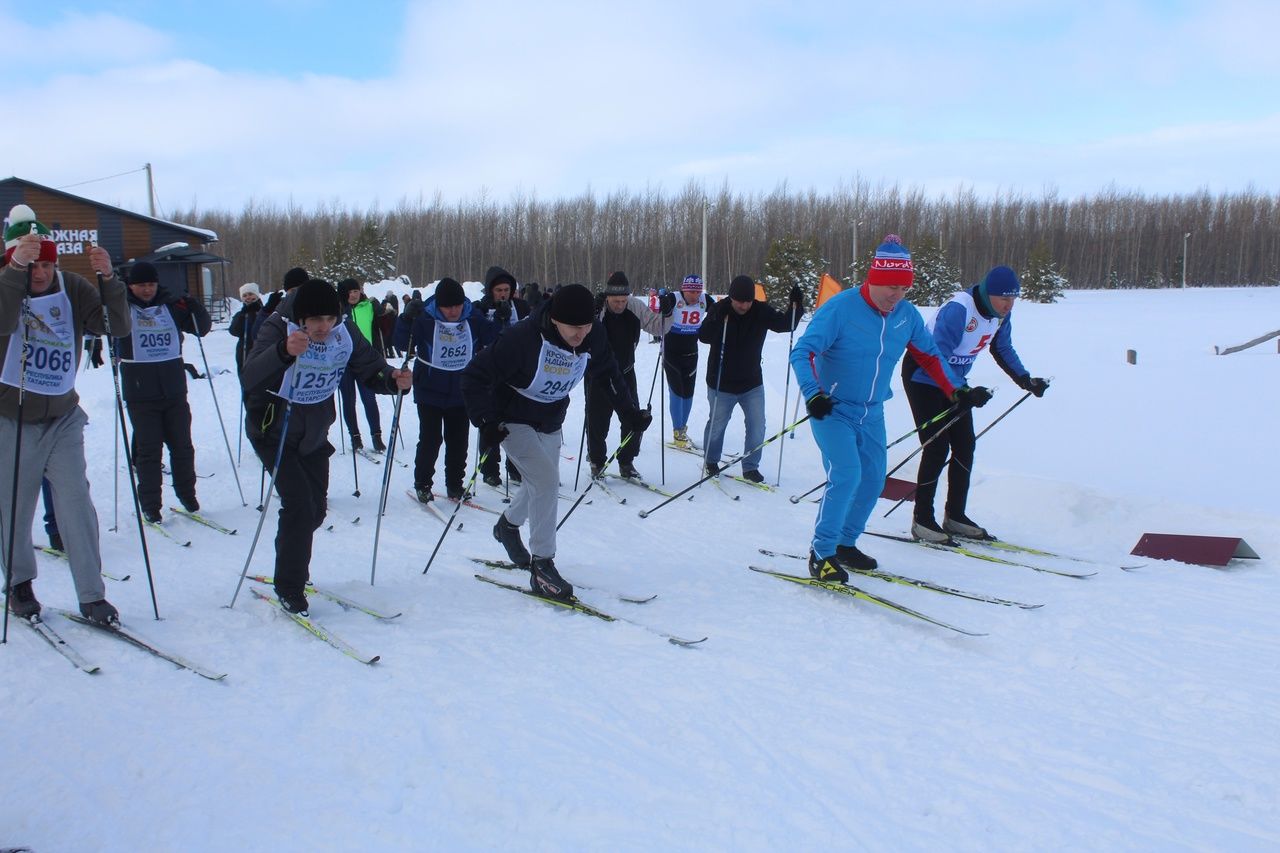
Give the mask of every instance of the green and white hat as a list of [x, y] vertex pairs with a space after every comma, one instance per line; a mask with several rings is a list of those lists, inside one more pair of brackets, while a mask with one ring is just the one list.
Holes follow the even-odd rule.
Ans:
[[9, 260], [15, 247], [22, 236], [33, 233], [40, 235], [42, 239], [40, 261], [57, 261], [57, 245], [53, 242], [50, 228], [37, 220], [34, 212], [27, 204], [18, 204], [12, 208], [6, 221], [4, 230], [5, 250], [5, 261]]

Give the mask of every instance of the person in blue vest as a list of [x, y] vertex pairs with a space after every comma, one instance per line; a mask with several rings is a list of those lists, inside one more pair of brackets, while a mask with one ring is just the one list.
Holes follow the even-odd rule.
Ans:
[[[1002, 370], [1021, 388], [1041, 398], [1048, 386], [1047, 380], [1029, 375], [1013, 345], [1011, 312], [1021, 287], [1016, 271], [1007, 266], [994, 266], [978, 285], [956, 294], [926, 324], [947, 361], [951, 374], [963, 381], [982, 351], [988, 350]], [[976, 443], [972, 411], [967, 408], [956, 422], [930, 444], [947, 419], [930, 425], [918, 433], [923, 448], [917, 476], [912, 533], [919, 540], [948, 543], [952, 535], [977, 539], [989, 538], [988, 531], [967, 517], [967, 501]], [[916, 423], [925, 423], [953, 405], [930, 375], [921, 369], [913, 358], [903, 359], [902, 372], [904, 388]], [[936, 523], [934, 506], [937, 484], [945, 465], [947, 469], [948, 487], [942, 527]]]
[[816, 580], [846, 582], [850, 572], [874, 569], [878, 562], [855, 546], [884, 486], [886, 467], [886, 440], [883, 405], [892, 395], [890, 384], [895, 364], [907, 349], [947, 397], [964, 405], [982, 405], [991, 397], [988, 389], [963, 386], [950, 377], [941, 355], [917, 308], [904, 299], [915, 278], [911, 256], [899, 237], [890, 234], [877, 249], [863, 285], [832, 296], [814, 314], [805, 332], [796, 341], [789, 359], [810, 416], [811, 431], [819, 447], [828, 481], [818, 512], [809, 557], [809, 572]]
[[117, 338], [117, 354], [120, 359], [121, 390], [133, 429], [131, 445], [139, 500], [145, 520], [156, 525], [162, 521], [162, 452], [168, 446], [174, 491], [185, 511], [199, 512], [196, 488], [195, 450], [191, 435], [191, 411], [187, 396], [187, 377], [182, 356], [183, 334], [188, 333], [203, 337], [210, 331], [211, 319], [201, 302], [186, 295], [174, 295], [159, 286], [157, 268], [149, 262], [137, 262], [128, 272], [128, 302], [132, 317], [131, 334]]
[[246, 435], [266, 469], [274, 471], [279, 453], [279, 468], [275, 475], [275, 488], [280, 500], [273, 584], [281, 607], [288, 612], [306, 615], [309, 603], [305, 595], [315, 531], [322, 525], [327, 511], [329, 460], [336, 450], [327, 438], [336, 415], [332, 399], [343, 375], [350, 372], [357, 381], [382, 394], [406, 393], [412, 384], [412, 372], [388, 366], [380, 349], [376, 351], [350, 321], [344, 320], [338, 294], [330, 283], [312, 278], [288, 294], [260, 330], [240, 377], [246, 400]]
[[449, 499], [459, 501], [467, 498], [464, 482], [469, 444], [470, 426], [461, 389], [462, 372], [478, 351], [492, 343], [497, 337], [497, 328], [467, 300], [462, 285], [454, 279], [446, 277], [437, 284], [434, 294], [412, 318], [407, 312], [398, 318], [394, 335], [395, 347], [416, 353], [413, 371], [414, 398], [419, 417], [419, 434], [414, 472], [414, 488], [417, 499], [425, 505], [433, 500], [433, 484], [436, 465], [442, 443], [445, 450], [445, 489]]

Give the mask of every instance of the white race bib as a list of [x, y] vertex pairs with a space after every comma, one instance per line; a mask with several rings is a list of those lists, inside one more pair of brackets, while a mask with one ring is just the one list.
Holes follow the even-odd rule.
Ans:
[[133, 357], [130, 361], [145, 363], [166, 361], [181, 358], [181, 337], [176, 323], [167, 306], [161, 305], [144, 308], [130, 304], [133, 320], [131, 337], [132, 341]]
[[674, 321], [668, 332], [675, 334], [697, 334], [707, 312], [705, 291], [700, 296], [698, 301], [692, 304], [685, 304], [682, 294], [673, 311]]
[[[353, 343], [344, 323], [339, 323], [331, 331], [326, 341], [319, 343], [311, 341], [306, 351], [286, 370], [278, 395], [299, 404], [312, 404], [326, 401], [335, 393], [353, 350]], [[291, 322], [287, 322], [287, 335], [296, 331], [301, 327]]]
[[434, 332], [430, 360], [418, 356], [418, 361], [444, 371], [455, 372], [464, 369], [471, 360], [473, 343], [469, 322], [449, 323], [437, 320], [434, 325]]
[[585, 374], [589, 358], [589, 353], [576, 355], [553, 345], [544, 338], [539, 356], [538, 367], [530, 386], [523, 389], [514, 389], [524, 397], [543, 403], [553, 403], [565, 398], [581, 380]]
[[[951, 365], [966, 369], [988, 345], [998, 331], [1002, 321], [1000, 317], [984, 318], [978, 310], [970, 291], [963, 291], [953, 296], [949, 301], [961, 305], [965, 311], [965, 324], [963, 332], [953, 351], [943, 355]], [[937, 312], [926, 324], [930, 332], [934, 332], [937, 316]]]
[[70, 301], [62, 285], [62, 275], [58, 272], [59, 292], [29, 299], [29, 309], [24, 311], [20, 321], [28, 326], [25, 365], [24, 364], [21, 326], [11, 335], [0, 377], [0, 382], [13, 387], [23, 386], [27, 391], [46, 396], [59, 396], [73, 390], [75, 382], [75, 353], [78, 342], [74, 331]]

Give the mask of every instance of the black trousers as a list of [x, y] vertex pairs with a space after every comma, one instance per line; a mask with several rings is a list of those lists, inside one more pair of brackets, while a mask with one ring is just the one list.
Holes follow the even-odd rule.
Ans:
[[365, 385], [356, 381], [354, 374], [348, 370], [344, 372], [340, 381], [339, 394], [345, 423], [350, 434], [354, 436], [360, 434], [356, 411], [356, 399], [358, 394], [368, 421], [371, 434], [381, 434], [380, 417], [376, 393]]
[[469, 445], [470, 426], [465, 407], [440, 407], [419, 403], [417, 407], [419, 416], [420, 430], [416, 453], [414, 476], [415, 487], [432, 488], [436, 464], [442, 442], [445, 449], [445, 484], [447, 492], [456, 493], [463, 491]]
[[664, 354], [664, 369], [668, 386], [677, 397], [690, 398], [695, 396], [698, 361], [698, 354], [696, 336], [693, 341], [693, 349], [689, 351], [672, 351], [672, 337], [668, 336], [666, 344], [667, 348]]
[[138, 497], [143, 510], [160, 511], [162, 504], [162, 452], [164, 446], [168, 446], [174, 491], [181, 500], [195, 499], [196, 475], [194, 463], [194, 448], [191, 435], [191, 413], [186, 396], [171, 401], [133, 402], [126, 404], [132, 426], [131, 450], [138, 481]]
[[[281, 594], [302, 594], [309, 579], [309, 566], [312, 554], [314, 532], [322, 526], [327, 510], [327, 494], [329, 478], [329, 458], [336, 450], [326, 442], [321, 448], [305, 455], [286, 445], [282, 454], [275, 487], [280, 499], [274, 575], [275, 588]], [[254, 450], [270, 473], [274, 464], [278, 445], [274, 440], [253, 441]]]
[[[917, 476], [917, 489], [915, 497], [915, 516], [922, 518], [934, 519], [934, 504], [938, 480], [947, 465], [948, 487], [945, 509], [946, 514], [953, 516], [965, 514], [976, 444], [972, 409], [968, 409], [943, 435], [923, 449]], [[951, 402], [938, 387], [904, 378], [904, 386], [916, 425], [924, 422], [950, 407]], [[919, 436], [922, 443], [928, 441], [950, 419], [944, 419], [920, 431]]]
[[[607, 458], [607, 438], [613, 415], [617, 410], [606, 389], [595, 383], [588, 383], [586, 390], [586, 412], [588, 459], [593, 463], [603, 465]], [[618, 453], [618, 459], [621, 464], [630, 463], [639, 455], [641, 435], [635, 435]], [[623, 375], [634, 400], [638, 399], [636, 378], [633, 370], [629, 370]], [[621, 414], [619, 410], [620, 440], [625, 437], [626, 428], [621, 419]]]

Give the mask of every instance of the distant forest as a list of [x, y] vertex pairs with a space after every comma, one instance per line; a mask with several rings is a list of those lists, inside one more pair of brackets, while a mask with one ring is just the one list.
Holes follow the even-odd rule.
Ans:
[[258, 281], [264, 290], [277, 288], [286, 268], [318, 258], [335, 239], [349, 239], [373, 221], [396, 248], [396, 273], [408, 275], [415, 286], [448, 276], [461, 280], [479, 280], [488, 266], [498, 263], [524, 282], [601, 284], [613, 270], [624, 270], [635, 287], [670, 286], [702, 268], [702, 208], [708, 204], [707, 276], [712, 291], [722, 289], [735, 274], [759, 276], [772, 241], [785, 236], [816, 240], [831, 273], [849, 282], [855, 247], [862, 263], [885, 233], [899, 233], [908, 247], [938, 245], [966, 283], [978, 280], [988, 267], [1004, 263], [1021, 270], [1036, 247], [1045, 248], [1072, 288], [1174, 287], [1181, 284], [1185, 235], [1188, 286], [1280, 285], [1280, 195], [1252, 191], [1159, 196], [1112, 189], [1069, 200], [1049, 191], [1038, 199], [1012, 193], [986, 199], [967, 189], [942, 197], [896, 187], [874, 187], [861, 182], [831, 192], [795, 191], [784, 185], [769, 193], [710, 192], [693, 182], [677, 193], [620, 191], [553, 200], [518, 193], [501, 202], [486, 195], [456, 203], [441, 198], [406, 200], [390, 210], [348, 210], [334, 203], [307, 210], [252, 203], [240, 213], [192, 210], [174, 212], [173, 219], [217, 231], [222, 240], [214, 250], [232, 261], [227, 282]]

